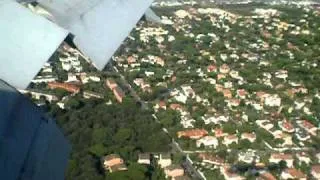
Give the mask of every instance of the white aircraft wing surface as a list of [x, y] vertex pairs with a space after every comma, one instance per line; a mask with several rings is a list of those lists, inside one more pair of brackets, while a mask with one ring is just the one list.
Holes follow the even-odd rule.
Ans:
[[42, 17], [34, 14], [27, 9], [16, 2], [11, 0], [0, 0], [0, 58], [0, 78], [6, 81], [17, 88], [26, 88], [29, 83], [58, 47], [69, 32], [66, 31]]
[[106, 64], [117, 49], [128, 35], [132, 29], [151, 4], [153, 0], [53, 0], [38, 0], [39, 4], [51, 12], [56, 18], [57, 23], [71, 32], [75, 37], [74, 42], [79, 49], [94, 62], [97, 68], [103, 69]]

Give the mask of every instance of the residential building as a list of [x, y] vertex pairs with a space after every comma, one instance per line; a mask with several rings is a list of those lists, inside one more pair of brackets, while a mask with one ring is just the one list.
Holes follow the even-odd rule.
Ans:
[[235, 135], [228, 135], [224, 137], [223, 144], [227, 145], [227, 146], [233, 143], [237, 143], [236, 144], [238, 143], [238, 139], [237, 135], [233, 134]]
[[150, 163], [150, 154], [146, 153], [142, 154], [139, 154], [138, 161], [139, 164], [145, 164], [150, 165], [151, 161]]
[[183, 176], [184, 174], [184, 169], [179, 165], [170, 165], [166, 167], [165, 166], [164, 170], [166, 178], [170, 178], [169, 177], [173, 179], [179, 176]]
[[107, 79], [106, 82], [107, 87], [112, 90], [114, 89], [119, 85], [112, 79]]
[[241, 135], [241, 139], [245, 139], [251, 142], [252, 144], [256, 139], [256, 135], [253, 131], [252, 133], [242, 133]]
[[49, 76], [38, 76], [34, 79], [30, 81], [33, 83], [45, 83], [54, 82], [58, 80], [58, 79], [57, 77]]
[[217, 72], [217, 67], [214, 65], [209, 65], [207, 68], [207, 72]]
[[230, 89], [223, 89], [222, 92], [225, 98], [232, 98], [232, 93]]
[[129, 56], [127, 59], [127, 63], [129, 64], [136, 63], [137, 59], [133, 56]]
[[106, 156], [105, 156], [101, 158], [101, 161], [104, 169], [109, 171], [112, 172], [118, 171], [127, 170], [127, 169], [122, 158], [119, 155], [115, 154], [111, 154]]
[[284, 131], [289, 133], [293, 133], [295, 131], [294, 127], [289, 121], [285, 120], [281, 121], [279, 121], [278, 124], [280, 128]]
[[276, 94], [274, 95], [268, 95], [265, 99], [265, 105], [272, 107], [276, 107], [275, 106], [279, 107], [281, 104], [281, 98]]
[[317, 132], [318, 128], [307, 120], [300, 120], [302, 121], [297, 121], [297, 123], [299, 126], [310, 134], [314, 136], [318, 135], [317, 134]]
[[237, 92], [237, 96], [241, 99], [245, 99], [247, 94], [249, 93], [244, 89], [238, 89]]
[[303, 152], [300, 152], [296, 154], [296, 158], [298, 159], [300, 166], [303, 162], [304, 163], [308, 165], [311, 163], [311, 158], [310, 157], [307, 153]]
[[180, 104], [174, 103], [172, 104], [170, 104], [170, 109], [175, 110], [182, 110], [182, 106]]
[[223, 64], [222, 67], [221, 65], [219, 69], [220, 73], [227, 74], [230, 72], [230, 68], [227, 64]]
[[178, 131], [177, 134], [178, 138], [184, 137], [192, 139], [200, 139], [200, 138], [205, 136], [209, 133], [206, 130], [202, 129], [189, 129], [191, 130]]
[[197, 140], [196, 143], [197, 147], [201, 147], [202, 145], [206, 147], [209, 147], [207, 146], [215, 148], [219, 145], [217, 138], [213, 136], [206, 136], [202, 138]]
[[243, 152], [238, 153], [238, 160], [249, 164], [252, 163], [258, 159], [258, 157], [255, 153], [255, 152], [251, 150], [247, 150], [249, 151]]
[[119, 164], [109, 167], [109, 171], [110, 173], [120, 171], [124, 171], [128, 170], [127, 166], [124, 164]]
[[125, 96], [125, 94], [121, 88], [117, 86], [117, 88], [116, 86], [113, 90], [113, 94], [114, 92], [115, 97], [119, 103], [122, 103], [123, 99]]
[[219, 166], [224, 164], [224, 159], [223, 159], [216, 155], [207, 153], [200, 153], [198, 157], [203, 160], [202, 161], [202, 162], [211, 164], [216, 165], [218, 165]]
[[231, 171], [230, 166], [221, 166], [220, 169], [221, 174], [223, 175], [226, 180], [244, 180], [245, 178], [241, 176], [240, 175], [235, 173]]
[[282, 171], [281, 175], [281, 179], [288, 180], [288, 179], [292, 179], [307, 180], [306, 175], [302, 172], [301, 171], [294, 168], [289, 168], [285, 169], [284, 171]]
[[81, 89], [77, 86], [73, 84], [65, 83], [53, 82], [49, 82], [48, 85], [49, 88], [53, 89], [57, 89], [57, 88], [66, 90], [67, 91], [73, 93], [78, 93], [80, 90]]
[[88, 99], [92, 98], [103, 99], [104, 96], [102, 94], [89, 91], [84, 91], [83, 93], [83, 97]]
[[168, 152], [167, 154], [160, 154], [159, 158], [158, 163], [162, 169], [163, 168], [164, 168], [171, 165], [172, 163], [171, 156]]
[[222, 128], [217, 128], [213, 130], [215, 134], [216, 135], [214, 136], [218, 138], [223, 137], [227, 135], [227, 133], [224, 133]]
[[287, 165], [289, 168], [293, 167], [293, 164], [294, 158], [292, 154], [277, 153], [273, 153], [272, 155], [271, 153], [271, 156], [269, 160], [270, 163], [279, 163], [281, 161], [285, 161]]
[[306, 130], [304, 130], [301, 126], [300, 128], [296, 128], [296, 131], [295, 136], [296, 136], [298, 140], [302, 141], [306, 141], [310, 139], [311, 138], [309, 134], [308, 134]]

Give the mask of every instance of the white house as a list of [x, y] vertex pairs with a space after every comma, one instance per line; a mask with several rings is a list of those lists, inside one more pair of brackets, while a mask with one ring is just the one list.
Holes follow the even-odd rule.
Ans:
[[197, 140], [196, 143], [197, 147], [201, 147], [201, 145], [204, 145], [205, 147], [209, 146], [215, 148], [219, 145], [219, 143], [216, 137], [210, 136], [206, 136], [202, 138]]
[[171, 155], [169, 154], [160, 154], [159, 158], [158, 163], [161, 167], [162, 168], [166, 167], [172, 164]]
[[265, 98], [265, 105], [272, 107], [278, 106], [278, 108], [281, 104], [281, 98], [276, 94], [274, 95], [270, 95]]
[[228, 135], [224, 137], [223, 144], [227, 145], [227, 146], [233, 143], [236, 143], [237, 145], [238, 141], [238, 137], [235, 135]]
[[269, 160], [270, 163], [279, 163], [280, 161], [284, 161], [288, 164], [286, 165], [291, 168], [292, 166], [293, 168], [293, 163], [294, 159], [292, 154], [277, 153], [273, 153], [272, 155], [271, 153], [271, 156]]

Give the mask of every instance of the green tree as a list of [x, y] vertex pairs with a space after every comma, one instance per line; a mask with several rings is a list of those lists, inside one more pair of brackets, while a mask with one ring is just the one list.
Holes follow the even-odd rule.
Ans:
[[95, 155], [95, 156], [102, 157], [107, 151], [107, 150], [104, 146], [103, 144], [97, 144], [93, 146], [92, 145], [89, 149], [89, 152]]

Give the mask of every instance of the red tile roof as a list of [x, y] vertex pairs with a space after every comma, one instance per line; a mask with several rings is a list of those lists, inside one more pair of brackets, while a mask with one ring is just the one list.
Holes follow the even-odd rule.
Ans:
[[163, 108], [161, 107], [166, 107], [166, 105], [165, 101], [160, 101], [159, 103], [159, 107], [160, 107]]
[[282, 126], [288, 131], [290, 131], [294, 130], [294, 127], [289, 121], [285, 120], [282, 122]]
[[209, 133], [206, 130], [202, 129], [192, 129], [190, 130], [181, 131], [177, 132], [177, 134], [178, 138], [183, 137], [185, 137], [193, 139], [197, 139], [207, 135]]
[[296, 179], [299, 179], [306, 178], [306, 175], [302, 172], [301, 171], [294, 168], [287, 168], [289, 169], [285, 169], [284, 172], [289, 174]]
[[224, 132], [223, 132], [222, 128], [217, 128], [214, 130], [215, 134], [216, 137], [220, 137], [224, 136]]
[[291, 154], [277, 153], [273, 153], [272, 155], [271, 153], [271, 158], [276, 159], [288, 160], [291, 159], [293, 160], [293, 155]]
[[74, 93], [78, 93], [80, 91], [80, 87], [77, 86], [73, 84], [65, 83], [53, 82], [49, 82], [48, 85], [49, 88], [53, 89], [60, 88], [58, 89], [63, 89], [69, 92]]
[[238, 89], [237, 91], [237, 95], [240, 97], [246, 96], [247, 95], [247, 91], [244, 89]]
[[210, 161], [216, 164], [222, 164], [224, 163], [224, 159], [223, 159], [216, 155], [212, 154], [204, 153], [200, 153], [199, 156], [200, 159]]
[[180, 104], [174, 103], [175, 104], [170, 104], [170, 108], [174, 110], [178, 110], [182, 108]]
[[303, 120], [303, 126], [305, 126], [305, 128], [310, 129], [315, 128], [315, 126], [313, 124], [306, 120]]
[[214, 65], [210, 65], [207, 67], [207, 71], [210, 72], [215, 72], [217, 69], [218, 68]]

